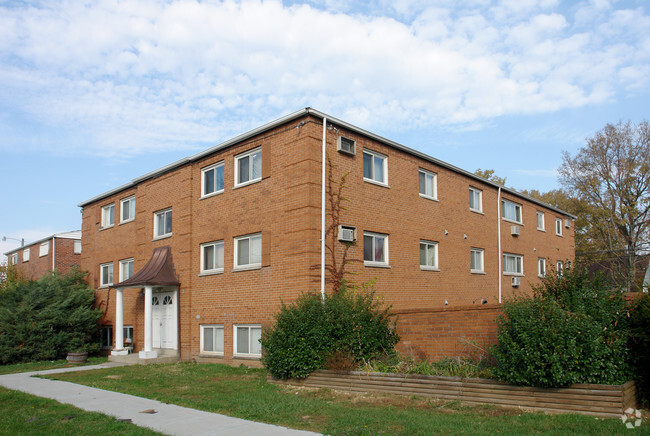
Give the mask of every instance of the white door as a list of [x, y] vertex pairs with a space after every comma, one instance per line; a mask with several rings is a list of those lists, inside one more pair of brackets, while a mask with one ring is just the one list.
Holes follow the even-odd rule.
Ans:
[[177, 292], [162, 292], [156, 293], [152, 296], [152, 320], [153, 348], [177, 349], [177, 343], [176, 298]]

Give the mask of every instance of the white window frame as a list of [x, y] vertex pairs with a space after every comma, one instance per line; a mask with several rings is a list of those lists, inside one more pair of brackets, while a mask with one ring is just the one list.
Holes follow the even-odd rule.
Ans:
[[41, 243], [39, 249], [39, 257], [43, 257], [48, 255], [49, 254], [49, 250], [50, 242], [48, 241]]
[[[374, 267], [385, 267], [389, 266], [389, 235], [387, 234], [377, 233], [368, 231], [364, 231], [364, 265]], [[372, 237], [372, 252], [376, 254], [375, 247], [375, 238], [383, 239], [383, 253], [384, 261], [376, 261], [373, 253], [373, 260], [365, 260], [365, 249], [366, 237]]]
[[[420, 270], [426, 270], [439, 271], [438, 252], [438, 242], [431, 241], [425, 240], [420, 240]], [[429, 250], [433, 250], [434, 254], [434, 261], [432, 265], [428, 264], [429, 255]], [[425, 248], [426, 254], [426, 258], [424, 266], [422, 263], [422, 250], [423, 245]]]
[[100, 328], [100, 347], [103, 349], [109, 349], [113, 348], [113, 326], [109, 325], [102, 325]]
[[564, 265], [563, 261], [558, 260], [557, 262], [556, 260], [556, 271], [557, 277], [561, 277], [563, 275]]
[[[482, 190], [469, 186], [469, 207], [470, 211], [479, 213], [483, 213], [482, 206]], [[475, 203], [478, 202], [478, 208], [476, 204], [472, 205], [472, 199], [475, 198]]]
[[[135, 218], [135, 213], [136, 201], [135, 194], [124, 199], [120, 200], [120, 223], [125, 223], [133, 221]], [[129, 215], [125, 218], [124, 214], [125, 210], [129, 210]], [[125, 204], [127, 205], [127, 209], [125, 209]]]
[[133, 275], [129, 275], [126, 278], [125, 269], [129, 267], [129, 265], [134, 266], [134, 258], [130, 258], [128, 259], [124, 259], [119, 261], [119, 282], [124, 282], [122, 281], [126, 280], [132, 276]]
[[28, 262], [30, 259], [30, 248], [27, 248], [23, 250], [23, 262]]
[[[418, 177], [419, 193], [420, 197], [426, 198], [428, 199], [437, 200], [437, 174], [433, 172], [420, 168], [418, 172]], [[424, 175], [424, 183], [425, 193], [421, 192], [422, 187], [420, 183], [420, 175]], [[430, 189], [431, 195], [427, 194], [427, 189]]]
[[[259, 329], [260, 333], [259, 335], [261, 339], [262, 328], [260, 324], [234, 324], [233, 327], [233, 357], [261, 358], [262, 354], [261, 348], [261, 344], [259, 344], [259, 353], [252, 352], [253, 349], [252, 344], [257, 348], [257, 344], [253, 344], [253, 341], [251, 337], [251, 329]], [[238, 328], [248, 328], [248, 353], [238, 352], [237, 348], [238, 344]]]
[[[516, 254], [510, 253], [503, 253], [503, 275], [520, 276], [524, 276], [523, 265], [523, 255]], [[515, 271], [511, 271], [507, 270], [508, 264], [508, 259], [515, 259]]]
[[558, 236], [563, 236], [563, 223], [561, 218], [555, 218], [555, 234]]
[[[210, 165], [206, 167], [201, 170], [201, 198], [210, 197], [224, 192], [225, 186], [225, 165], [223, 161]], [[214, 174], [212, 190], [209, 193], [206, 188], [206, 181], [207, 175], [211, 172], [215, 173]], [[221, 170], [221, 187], [222, 188], [218, 189], [218, 178], [219, 170]]]
[[18, 254], [16, 253], [12, 254], [11, 255], [10, 260], [12, 265], [16, 265], [18, 262]]
[[81, 254], [82, 250], [82, 241], [77, 239], [73, 241], [73, 254]]
[[[201, 324], [200, 327], [200, 354], [207, 355], [211, 355], [224, 356], [224, 326], [216, 324]], [[204, 349], [205, 333], [206, 328], [207, 329], [213, 330], [212, 342], [212, 346], [213, 350], [208, 350]]]
[[538, 258], [538, 277], [542, 278], [546, 276], [546, 259], [542, 258]]
[[[262, 260], [262, 246], [263, 242], [261, 233], [256, 233], [252, 234], [244, 235], [234, 238], [234, 270], [239, 270], [256, 269], [261, 268]], [[239, 243], [247, 238], [249, 241], [249, 250], [248, 263], [239, 263]], [[259, 262], [253, 262], [250, 260], [256, 260], [255, 258], [251, 259], [251, 241], [259, 240]]]
[[[235, 167], [234, 171], [235, 175], [235, 187], [245, 186], [251, 184], [258, 182], [262, 180], [263, 165], [262, 154], [262, 149], [263, 148], [259, 147], [241, 154], [235, 157], [234, 162]], [[249, 159], [249, 179], [240, 183], [240, 177], [239, 162], [244, 159]], [[255, 165], [251, 165], [253, 159], [255, 154], [259, 154], [260, 163], [260, 167], [259, 176], [254, 178], [253, 169]]]
[[102, 229], [106, 228], [110, 228], [114, 226], [115, 220], [115, 203], [111, 203], [102, 207], [101, 212], [101, 227]]
[[[365, 156], [367, 155], [371, 157], [371, 165], [370, 169], [371, 173], [370, 177], [366, 177], [365, 173], [365, 169], [363, 169], [363, 177], [364, 181], [384, 186], [388, 186], [387, 156], [377, 152], [367, 149], [363, 149], [363, 160], [362, 164], [365, 165]], [[382, 170], [383, 180], [377, 180], [375, 176], [376, 169], [375, 168], [375, 158], [381, 159]]]
[[[114, 277], [113, 262], [109, 262], [100, 265], [100, 287], [105, 287], [112, 286], [113, 284]], [[108, 277], [109, 281], [108, 279], [105, 283], [104, 278], [104, 272], [105, 268], [106, 268], [109, 275]]]
[[[484, 249], [478, 248], [470, 248], [470, 269], [471, 273], [477, 274], [481, 274], [485, 272], [484, 267]], [[472, 263], [475, 257], [479, 260], [480, 264], [480, 268], [476, 268], [476, 261], [473, 268]]]
[[537, 214], [537, 230], [541, 231], [545, 231], [545, 213], [541, 211], [537, 211], [536, 216]]
[[[513, 222], [519, 224], [523, 224], [522, 205], [517, 203], [510, 200], [504, 199], [502, 201], [502, 218], [507, 221]], [[514, 208], [515, 214], [515, 219], [506, 217], [506, 206], [510, 206]]]
[[[222, 240], [201, 244], [200, 249], [200, 274], [209, 274], [222, 273], [224, 270], [224, 241]], [[209, 247], [213, 247], [213, 263], [214, 267], [210, 269], [205, 269], [205, 250]], [[217, 247], [221, 247], [221, 258], [218, 260], [217, 251]], [[220, 259], [221, 266], [217, 266], [219, 261]]]
[[134, 329], [133, 325], [123, 325], [123, 337], [124, 345], [132, 347], [133, 346], [134, 336]]
[[[171, 218], [172, 221], [170, 225], [171, 229], [169, 229], [169, 232], [161, 233], [160, 232], [158, 221], [160, 216], [164, 216], [168, 213], [172, 214], [172, 208], [166, 208], [168, 209], [161, 210], [154, 213], [154, 239], [159, 239], [168, 237], [172, 236], [173, 232], [173, 214]], [[166, 218], [164, 218], [165, 224], [166, 227]], [[165, 230], [167, 229], [162, 229]]]

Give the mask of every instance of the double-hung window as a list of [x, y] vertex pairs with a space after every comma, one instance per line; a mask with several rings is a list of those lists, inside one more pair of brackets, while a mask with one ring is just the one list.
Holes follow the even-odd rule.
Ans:
[[240, 186], [253, 183], [262, 179], [262, 152], [261, 148], [255, 149], [235, 157], [235, 186]]
[[30, 258], [30, 248], [26, 248], [28, 249], [24, 249], [23, 254], [23, 262], [28, 262]]
[[136, 201], [135, 196], [131, 196], [121, 200], [121, 223], [128, 222], [134, 220], [135, 216], [135, 207]]
[[73, 245], [73, 254], [81, 254], [82, 250], [82, 245], [81, 240], [74, 240]]
[[110, 263], [100, 264], [100, 284], [102, 287], [111, 286], [113, 283], [113, 264], [111, 261]]
[[223, 325], [201, 325], [200, 334], [200, 343], [201, 345], [200, 350], [201, 354], [224, 355], [224, 329]]
[[47, 241], [40, 244], [39, 253], [39, 257], [47, 256], [49, 253], [49, 241]]
[[476, 212], [482, 213], [482, 191], [476, 188], [470, 187], [469, 190], [469, 207], [471, 211]]
[[470, 257], [470, 269], [471, 273], [484, 273], [484, 250], [479, 248], [471, 248]]
[[120, 260], [119, 265], [119, 281], [122, 282], [130, 278], [134, 273], [134, 258]]
[[224, 191], [224, 162], [220, 162], [202, 169], [202, 197], [205, 197], [220, 193]]
[[561, 261], [557, 261], [556, 264], [556, 272], [558, 277], [561, 277], [563, 273], [564, 265], [565, 264]]
[[557, 236], [562, 236], [562, 219], [558, 218], [556, 218], [555, 221], [555, 232]]
[[101, 227], [106, 228], [110, 227], [114, 225], [115, 213], [115, 204], [111, 204], [102, 207], [101, 222]]
[[522, 207], [521, 205], [505, 199], [502, 202], [502, 217], [507, 220], [522, 224]]
[[543, 258], [538, 258], [538, 276], [541, 277], [545, 277], [546, 273], [546, 260]]
[[244, 357], [261, 357], [261, 344], [260, 342], [262, 329], [260, 325], [234, 325], [234, 355]]
[[537, 212], [537, 230], [544, 231], [545, 231], [545, 222], [544, 220], [545, 216], [544, 212], [538, 211]]
[[367, 266], [388, 266], [388, 235], [370, 232], [364, 232], [364, 264]]
[[421, 269], [426, 270], [438, 270], [438, 242], [426, 241], [422, 240], [420, 243], [420, 265]]
[[261, 233], [254, 234], [236, 237], [234, 241], [234, 261], [235, 269], [241, 268], [242, 269], [257, 268], [261, 267], [262, 257], [262, 237]]
[[504, 253], [503, 256], [503, 270], [504, 274], [511, 275], [523, 275], [523, 256], [521, 255]]
[[437, 199], [437, 175], [429, 171], [423, 169], [419, 169], [419, 193], [421, 197], [432, 199]]
[[160, 238], [164, 237], [171, 236], [172, 232], [172, 208], [157, 212], [154, 215], [154, 238]]
[[15, 253], [11, 255], [10, 260], [11, 258], [11, 263], [12, 265], [16, 265], [18, 262], [18, 255], [19, 254]]
[[113, 330], [112, 326], [102, 326], [100, 332], [100, 346], [102, 349], [113, 348]]
[[366, 181], [387, 185], [387, 157], [379, 153], [368, 150], [363, 150], [363, 176]]
[[217, 241], [215, 242], [206, 243], [201, 245], [201, 273], [212, 273], [223, 272], [224, 266], [224, 241]]

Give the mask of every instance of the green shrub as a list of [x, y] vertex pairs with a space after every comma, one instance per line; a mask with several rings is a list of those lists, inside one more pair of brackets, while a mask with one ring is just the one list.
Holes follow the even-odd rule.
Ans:
[[630, 326], [632, 357], [636, 378], [637, 387], [641, 398], [646, 404], [650, 402], [650, 295], [646, 294], [635, 302], [631, 313]]
[[308, 293], [302, 294], [292, 306], [283, 304], [279, 313], [275, 315], [275, 323], [273, 327], [265, 330], [261, 341], [264, 348], [263, 362], [268, 371], [276, 378], [304, 378], [314, 371], [325, 367], [328, 359], [345, 354], [353, 363], [392, 353], [399, 337], [394, 330], [394, 324], [389, 320], [388, 307], [384, 309], [372, 290], [367, 288], [360, 290], [342, 290], [322, 299], [320, 294]]
[[0, 300], [0, 363], [10, 363], [63, 358], [69, 351], [97, 351], [98, 345], [92, 341], [97, 332], [101, 311], [94, 309], [94, 292], [84, 281], [85, 274], [74, 268], [69, 274], [47, 274], [37, 281], [18, 281], [9, 283]]
[[632, 378], [627, 343], [628, 336], [627, 325], [628, 315], [624, 300], [620, 294], [609, 290], [606, 283], [600, 278], [590, 281], [585, 272], [566, 268], [562, 275], [552, 274], [543, 280], [542, 285], [535, 288], [533, 296], [518, 296], [504, 303], [502, 315], [497, 319], [498, 331], [498, 343], [492, 351], [497, 363], [494, 375], [513, 384], [546, 387], [556, 387], [567, 386], [573, 383], [590, 383], [621, 384]]

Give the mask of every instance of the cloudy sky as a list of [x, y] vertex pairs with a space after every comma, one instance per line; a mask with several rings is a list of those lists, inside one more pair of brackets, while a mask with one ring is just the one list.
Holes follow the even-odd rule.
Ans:
[[[265, 1], [22, 1], [0, 0], [0, 173], [3, 185], [0, 220], [0, 235], [31, 241], [53, 233], [81, 228], [78, 203], [120, 185], [136, 177], [294, 111], [309, 106], [470, 171], [480, 168], [494, 169], [512, 188], [548, 190], [559, 187], [556, 172], [565, 150], [574, 155], [588, 138], [610, 121], [647, 119], [650, 99], [650, 7], [646, 1], [475, 0]], [[0, 242], [0, 254], [17, 246], [16, 241]]]

